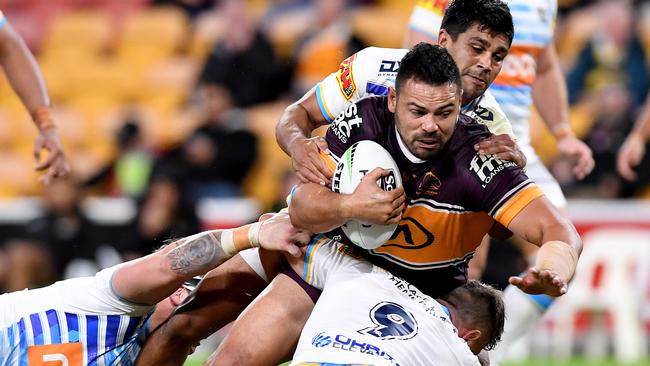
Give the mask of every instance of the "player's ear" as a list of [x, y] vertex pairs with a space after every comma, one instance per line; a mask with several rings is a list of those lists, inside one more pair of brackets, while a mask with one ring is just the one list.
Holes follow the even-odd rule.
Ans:
[[397, 99], [397, 93], [394, 87], [389, 87], [388, 96], [388, 108], [390, 112], [395, 113], [396, 109]]
[[451, 37], [448, 32], [444, 29], [440, 29], [438, 36], [438, 45], [444, 48], [446, 48], [446, 47], [451, 39]]
[[480, 339], [481, 335], [482, 334], [480, 330], [476, 329], [464, 329], [460, 332], [459, 336], [467, 342], [474, 341]]

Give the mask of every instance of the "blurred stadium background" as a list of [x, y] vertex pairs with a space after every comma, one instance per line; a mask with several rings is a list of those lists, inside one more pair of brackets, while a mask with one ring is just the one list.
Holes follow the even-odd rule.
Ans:
[[[31, 151], [36, 128], [4, 77], [0, 78], [0, 292], [48, 284], [60, 278], [82, 275], [150, 252], [168, 238], [187, 234], [202, 228], [226, 228], [252, 221], [262, 212], [281, 207], [294, 180], [289, 160], [275, 143], [274, 127], [282, 109], [331, 71], [350, 53], [365, 46], [400, 47], [414, 0], [240, 0], [223, 0], [220, 5], [211, 0], [0, 0], [0, 8], [36, 55], [49, 88], [66, 152], [73, 169], [73, 177], [45, 188], [38, 184]], [[531, 129], [537, 151], [562, 185], [570, 201], [569, 212], [584, 239], [586, 249], [571, 294], [559, 300], [516, 357], [518, 364], [615, 365], [626, 361], [648, 365], [650, 315], [650, 157], [641, 163], [637, 182], [625, 182], [615, 171], [615, 154], [632, 125], [650, 85], [650, 4], [644, 2], [559, 0], [556, 43], [570, 91], [572, 128], [594, 150], [597, 166], [589, 178], [574, 182], [565, 162], [557, 158], [551, 135], [537, 117]], [[199, 350], [194, 363], [206, 355]]]

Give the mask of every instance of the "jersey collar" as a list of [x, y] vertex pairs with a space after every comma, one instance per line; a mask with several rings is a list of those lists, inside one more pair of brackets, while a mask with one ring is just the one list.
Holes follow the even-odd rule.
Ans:
[[397, 129], [396, 123], [395, 125], [395, 130], [397, 141], [401, 151], [406, 158], [412, 163], [416, 164], [420, 164], [426, 162], [426, 161], [419, 158], [412, 154], [406, 146], [403, 141]]

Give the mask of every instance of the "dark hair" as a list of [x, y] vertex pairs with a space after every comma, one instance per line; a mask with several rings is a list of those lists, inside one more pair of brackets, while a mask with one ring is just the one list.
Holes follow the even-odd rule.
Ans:
[[458, 68], [450, 54], [442, 47], [422, 42], [418, 44], [414, 47], [401, 59], [395, 82], [397, 91], [399, 91], [404, 83], [411, 78], [431, 85], [440, 85], [450, 83], [455, 83], [459, 92], [462, 87], [460, 75]]
[[465, 32], [476, 23], [480, 30], [505, 35], [508, 39], [508, 43], [511, 44], [514, 36], [514, 29], [512, 16], [508, 7], [505, 3], [499, 0], [453, 0], [449, 4], [444, 14], [440, 28], [447, 31], [454, 41], [457, 39], [458, 35]]
[[489, 350], [493, 349], [500, 340], [504, 327], [505, 311], [504, 304], [501, 292], [490, 286], [484, 284], [478, 281], [473, 280], [453, 290], [443, 298], [456, 307], [460, 322], [466, 327], [476, 327], [480, 329], [482, 333], [481, 338], [486, 344], [483, 349]]

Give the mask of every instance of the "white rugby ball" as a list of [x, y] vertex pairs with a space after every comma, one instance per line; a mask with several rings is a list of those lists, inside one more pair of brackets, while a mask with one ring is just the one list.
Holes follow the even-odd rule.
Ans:
[[[380, 145], [374, 141], [364, 140], [354, 144], [343, 154], [338, 163], [332, 178], [332, 190], [337, 193], [350, 194], [354, 191], [366, 174], [378, 167], [388, 170], [391, 174], [380, 179], [376, 183], [384, 190], [392, 190], [402, 186], [401, 176], [398, 167], [391, 155]], [[374, 249], [384, 244], [391, 236], [398, 225], [377, 225], [351, 220], [341, 227], [344, 233], [353, 244], [366, 249]]]

